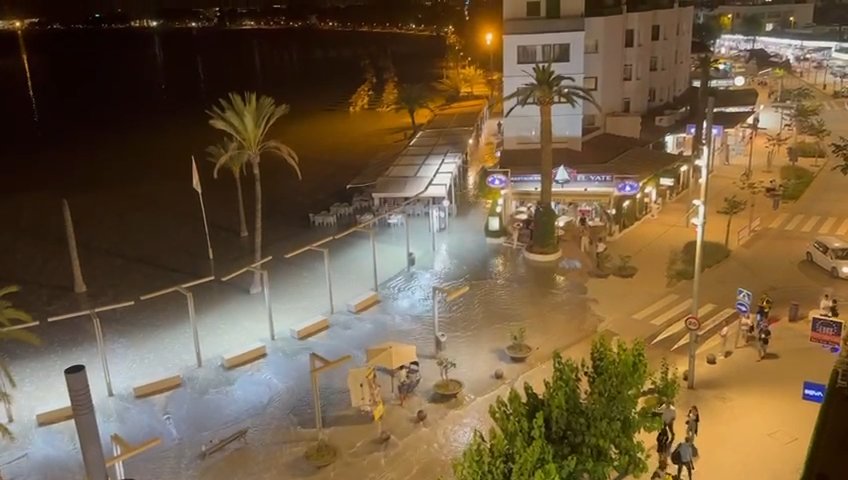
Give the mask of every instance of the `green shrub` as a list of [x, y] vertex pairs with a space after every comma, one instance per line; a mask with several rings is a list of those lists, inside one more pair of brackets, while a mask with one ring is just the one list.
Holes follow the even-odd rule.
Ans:
[[[670, 256], [666, 274], [667, 280], [669, 286], [683, 280], [690, 280], [694, 278], [695, 266], [695, 261], [696, 241], [690, 241], [685, 244], [679, 252], [673, 251]], [[718, 264], [730, 256], [730, 250], [721, 243], [709, 241], [703, 241], [703, 248], [702, 271], [710, 268]]]
[[794, 165], [784, 165], [780, 171], [780, 175], [783, 186], [783, 200], [798, 200], [814, 179], [814, 173], [808, 169]]
[[812, 157], [821, 158], [825, 157], [825, 151], [819, 144], [810, 142], [799, 142], [794, 148], [794, 152], [800, 157]]

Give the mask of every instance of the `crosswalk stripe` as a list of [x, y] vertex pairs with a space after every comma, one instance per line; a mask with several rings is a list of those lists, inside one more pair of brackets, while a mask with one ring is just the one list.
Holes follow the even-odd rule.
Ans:
[[842, 235], [846, 234], [847, 231], [848, 233], [848, 219], [845, 219], [835, 233], [838, 235]]
[[[732, 308], [726, 308], [713, 317], [708, 321], [702, 325], [700, 331], [706, 332], [720, 323], [729, 318], [737, 312]], [[670, 350], [674, 350], [684, 345], [689, 343], [689, 337], [687, 334], [676, 343]]]
[[821, 227], [818, 232], [822, 234], [824, 234], [828, 233], [838, 218], [834, 217], [828, 217], [824, 223]]
[[653, 319], [650, 323], [654, 325], [661, 325], [676, 316], [680, 314], [692, 305], [693, 300], [691, 298], [686, 300], [669, 311], [664, 314]]
[[786, 230], [792, 230], [798, 226], [802, 220], [804, 216], [805, 215], [799, 214], [793, 217], [791, 221], [783, 228]]
[[654, 303], [649, 306], [631, 317], [638, 320], [644, 320], [649, 315], [659, 309], [666, 306], [678, 298], [680, 298], [675, 294], [671, 294]]
[[[700, 345], [697, 350], [697, 353], [701, 353], [702, 351], [710, 349], [718, 345], [722, 339], [717, 335], [712, 337], [706, 342]], [[728, 342], [733, 342], [735, 337], [733, 337], [729, 334]], [[732, 343], [728, 344], [732, 346]]]
[[[664, 331], [651, 342], [652, 345], [668, 337], [677, 333], [685, 328], [685, 319], [681, 318], [679, 321], [665, 329]], [[699, 308], [697, 317], [701, 318], [718, 306], [711, 304], [706, 304]]]
[[812, 230], [815, 225], [821, 218], [820, 216], [814, 216], [802, 227], [801, 232], [808, 232], [812, 231]]
[[772, 229], [776, 229], [777, 228], [785, 221], [788, 216], [788, 213], [780, 213], [771, 223], [768, 228]]

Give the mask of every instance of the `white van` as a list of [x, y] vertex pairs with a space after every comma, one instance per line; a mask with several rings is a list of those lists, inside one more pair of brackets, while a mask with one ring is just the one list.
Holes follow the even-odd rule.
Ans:
[[838, 238], [829, 236], [819, 236], [814, 239], [807, 248], [806, 255], [806, 259], [820, 266], [830, 272], [831, 276], [835, 278], [848, 278], [848, 242], [842, 240]]

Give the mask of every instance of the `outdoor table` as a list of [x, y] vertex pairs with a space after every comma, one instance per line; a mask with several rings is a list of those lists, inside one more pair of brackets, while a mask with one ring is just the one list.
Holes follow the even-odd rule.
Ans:
[[528, 215], [525, 213], [518, 213], [513, 216], [514, 219], [523, 221], [528, 219]]

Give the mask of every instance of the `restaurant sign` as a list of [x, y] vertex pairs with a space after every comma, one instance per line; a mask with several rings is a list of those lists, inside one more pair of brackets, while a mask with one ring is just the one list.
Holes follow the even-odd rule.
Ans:
[[[600, 173], [582, 173], [566, 167], [560, 166], [552, 172], [553, 181], [555, 188], [569, 188], [602, 187], [611, 188], [614, 184], [614, 177], [612, 174]], [[517, 174], [510, 177], [510, 182], [529, 183], [541, 183], [541, 174]]]
[[641, 187], [640, 183], [636, 177], [616, 177], [615, 182], [615, 189], [617, 194], [622, 195], [634, 195], [639, 192]]
[[676, 179], [671, 177], [660, 177], [659, 180], [659, 185], [662, 186], [674, 186], [676, 182]]
[[508, 173], [498, 172], [492, 172], [487, 175], [486, 180], [486, 184], [490, 187], [496, 189], [503, 189], [507, 187], [509, 183], [509, 178]]

